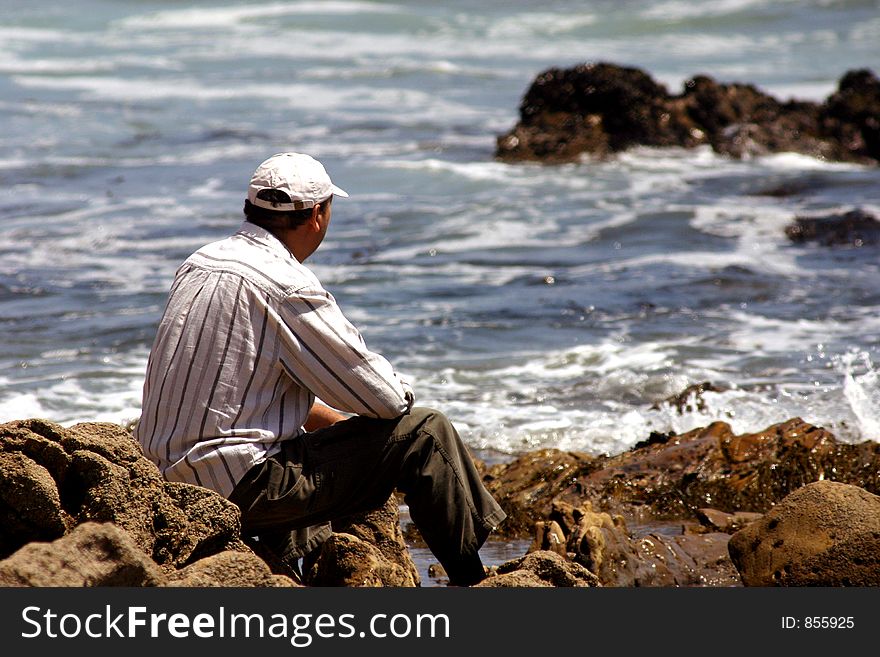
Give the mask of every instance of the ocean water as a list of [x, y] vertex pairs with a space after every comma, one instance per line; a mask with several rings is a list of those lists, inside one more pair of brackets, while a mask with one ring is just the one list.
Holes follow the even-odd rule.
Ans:
[[[488, 2], [163, 0], [3, 1], [0, 13], [0, 421], [40, 416], [68, 425], [83, 420], [128, 422], [138, 417], [145, 361], [175, 268], [191, 251], [238, 228], [249, 174], [276, 151], [299, 150], [316, 155], [352, 198], [334, 204], [333, 226], [311, 264], [368, 341], [414, 381], [420, 404], [445, 409], [470, 445], [491, 460], [546, 446], [615, 454], [655, 431], [682, 431], [721, 419], [740, 431], [756, 431], [794, 416], [827, 427], [843, 441], [880, 440], [880, 248], [834, 249], [789, 243], [783, 229], [797, 215], [863, 209], [880, 215], [880, 168], [830, 163], [790, 153], [735, 161], [704, 150], [636, 149], [609, 159], [559, 166], [494, 162], [494, 138], [514, 125], [521, 97], [534, 77], [546, 68], [596, 60], [641, 67], [676, 93], [686, 79], [703, 72], [725, 82], [749, 82], [780, 97], [822, 100], [849, 68], [880, 68], [880, 3], [875, 0], [721, 0]], [[706, 409], [681, 414], [654, 403], [706, 379], [727, 390], [705, 395]], [[786, 197], [769, 193], [783, 185], [795, 191]]]

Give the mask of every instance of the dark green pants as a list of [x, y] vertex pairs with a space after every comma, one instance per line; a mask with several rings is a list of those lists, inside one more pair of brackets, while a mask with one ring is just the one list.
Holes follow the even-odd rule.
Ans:
[[469, 585], [480, 581], [485, 575], [478, 551], [489, 534], [507, 516], [484, 487], [465, 446], [449, 420], [440, 412], [417, 407], [408, 414], [389, 420], [355, 417], [284, 442], [282, 451], [253, 467], [238, 484], [230, 497], [241, 509], [244, 535], [266, 537], [277, 543], [287, 537], [286, 556], [298, 556], [316, 547], [330, 533], [326, 523], [341, 517], [382, 506], [395, 489], [403, 493], [413, 522], [449, 577], [451, 584]]

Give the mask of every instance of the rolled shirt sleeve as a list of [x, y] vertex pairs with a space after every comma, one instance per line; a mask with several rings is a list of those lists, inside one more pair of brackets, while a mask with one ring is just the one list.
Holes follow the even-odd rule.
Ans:
[[368, 349], [362, 335], [345, 317], [332, 295], [321, 287], [315, 288], [299, 288], [287, 296], [279, 310], [281, 323], [286, 329], [280, 356], [281, 365], [293, 380], [330, 406], [342, 411], [377, 418], [393, 418], [408, 412], [414, 403], [414, 394], [410, 384], [401, 379], [387, 359]]

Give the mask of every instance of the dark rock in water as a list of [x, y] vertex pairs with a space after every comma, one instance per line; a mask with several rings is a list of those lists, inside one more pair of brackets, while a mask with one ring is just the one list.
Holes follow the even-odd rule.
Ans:
[[825, 246], [840, 246], [859, 247], [880, 244], [880, 221], [873, 214], [857, 209], [841, 214], [835, 214], [817, 217], [796, 217], [793, 223], [786, 227], [786, 234], [791, 241], [796, 243], [815, 242]]
[[841, 80], [837, 91], [828, 98], [821, 108], [819, 118], [823, 134], [827, 135], [839, 144], [844, 150], [857, 156], [880, 161], [880, 81], [874, 73], [867, 69], [848, 71]]
[[482, 588], [521, 587], [595, 587], [600, 585], [595, 575], [579, 564], [566, 560], [555, 552], [537, 551], [507, 562], [497, 567], [496, 573], [475, 586]]
[[566, 69], [551, 68], [538, 75], [524, 96], [520, 106], [520, 121], [511, 131], [497, 138], [496, 157], [508, 161], [537, 160], [551, 163], [574, 161], [584, 154], [601, 157], [636, 145], [692, 147], [707, 144], [720, 153], [741, 157], [777, 152], [798, 152], [822, 159], [874, 163], [880, 162], [880, 82], [870, 70], [851, 71], [842, 78], [837, 92], [821, 105], [812, 102], [780, 101], [747, 84], [722, 84], [703, 74], [687, 81], [682, 94], [674, 96], [642, 70], [605, 63], [589, 63]]
[[793, 492], [767, 513], [765, 517], [734, 534], [728, 545], [731, 557], [747, 586], [880, 586], [880, 498], [858, 487], [829, 481], [822, 481], [807, 485]]
[[724, 392], [727, 388], [715, 385], [709, 381], [699, 383], [690, 385], [681, 392], [651, 406], [652, 410], [657, 410], [664, 404], [675, 408], [680, 415], [686, 412], [703, 411], [707, 410], [703, 397], [704, 392]]
[[0, 561], [0, 586], [73, 587], [96, 586], [157, 586], [163, 582], [164, 574], [161, 568], [146, 555], [128, 533], [111, 523], [98, 523], [88, 522], [78, 526], [68, 534], [50, 543], [42, 542], [33, 542], [23, 547], [6, 560]]
[[621, 67], [606, 63], [584, 64], [568, 69], [552, 68], [540, 74], [526, 93], [520, 106], [520, 123], [508, 134], [498, 138], [496, 155], [507, 160], [535, 159], [553, 162], [574, 160], [583, 153], [603, 155], [639, 144], [670, 146], [679, 144], [683, 140], [694, 139], [694, 146], [703, 135], [691, 136], [689, 129], [669, 113], [666, 106], [670, 98], [667, 90], [639, 69]]

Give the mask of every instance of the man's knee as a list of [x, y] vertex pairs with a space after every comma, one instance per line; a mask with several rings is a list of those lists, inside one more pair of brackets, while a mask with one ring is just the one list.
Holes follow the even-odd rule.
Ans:
[[454, 427], [451, 422], [443, 412], [432, 408], [424, 407], [414, 407], [408, 414], [412, 421], [419, 429], [423, 429], [436, 437], [451, 435], [455, 433]]
[[415, 432], [423, 441], [427, 441], [436, 449], [452, 458], [466, 450], [457, 432], [452, 423], [444, 413], [436, 409], [423, 407], [416, 407], [409, 412], [410, 420], [416, 428]]

